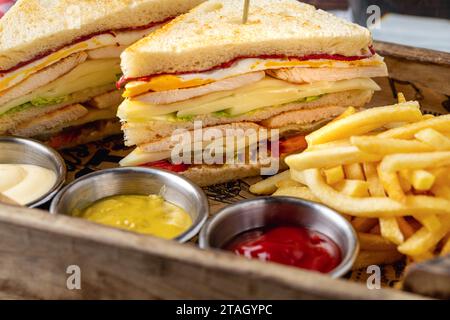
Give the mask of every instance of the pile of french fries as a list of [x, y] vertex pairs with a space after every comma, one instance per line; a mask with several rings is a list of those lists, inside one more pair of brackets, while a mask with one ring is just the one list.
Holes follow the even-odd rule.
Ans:
[[304, 152], [286, 158], [289, 170], [251, 186], [250, 191], [256, 194], [272, 194], [276, 196], [291, 196], [322, 203], [343, 214], [352, 224], [358, 233], [361, 251], [353, 269], [357, 269], [376, 264], [388, 264], [396, 262], [406, 255], [411, 263], [450, 253], [450, 115], [435, 117], [422, 114], [418, 102], [405, 102], [403, 95], [399, 95], [399, 103], [393, 106], [374, 108], [359, 112], [350, 107], [342, 116], [306, 137], [309, 146]]

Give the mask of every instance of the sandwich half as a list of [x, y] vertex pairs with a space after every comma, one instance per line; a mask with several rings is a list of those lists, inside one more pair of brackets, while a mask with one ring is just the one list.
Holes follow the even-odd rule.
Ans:
[[180, 14], [184, 13], [203, 1], [199, 0], [126, 0], [63, 0], [59, 1], [19, 0], [0, 21], [0, 135], [14, 135], [38, 138], [57, 148], [63, 148], [78, 144], [100, 139], [106, 136], [120, 133], [120, 124], [116, 117], [117, 108], [123, 99], [115, 87], [115, 83], [121, 76], [120, 55], [125, 48], [159, 28]]
[[[118, 85], [124, 92], [125, 101], [119, 106], [118, 115], [122, 122], [126, 146], [137, 146], [135, 150], [120, 163], [125, 166], [140, 165], [161, 167], [181, 173], [202, 185], [210, 185], [261, 173], [261, 163], [182, 163], [173, 160], [173, 132], [182, 129], [196, 137], [185, 143], [197, 144], [197, 148], [205, 148], [206, 139], [195, 135], [196, 124], [200, 123], [203, 128], [216, 129], [226, 136], [230, 134], [228, 129], [249, 129], [259, 132], [277, 132], [278, 151], [274, 150], [258, 158], [282, 159], [289, 153], [300, 151], [305, 147], [303, 136], [338, 116], [349, 106], [360, 108], [369, 102], [374, 92], [381, 88], [370, 78], [387, 76], [388, 72], [382, 57], [375, 53], [370, 32], [364, 28], [343, 20], [310, 5], [293, 0], [255, 0], [251, 2], [248, 23], [242, 24], [242, 0], [211, 0], [201, 4], [125, 50], [121, 55], [123, 76]], [[266, 140], [273, 146], [276, 142], [257, 133], [256, 144]], [[224, 142], [224, 154], [230, 148]], [[245, 142], [247, 150], [250, 143]]]

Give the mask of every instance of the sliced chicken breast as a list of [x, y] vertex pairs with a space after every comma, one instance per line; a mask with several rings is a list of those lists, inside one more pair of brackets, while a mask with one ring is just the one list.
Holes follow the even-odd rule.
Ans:
[[31, 137], [38, 135], [47, 130], [58, 127], [63, 123], [73, 121], [82, 117], [88, 114], [88, 109], [80, 104], [74, 104], [41, 116], [21, 125], [11, 132], [12, 134], [20, 136]]
[[147, 93], [136, 97], [135, 100], [153, 104], [170, 104], [178, 101], [182, 101], [197, 97], [211, 93], [221, 91], [233, 90], [261, 80], [266, 76], [264, 70], [259, 72], [249, 73], [232, 77], [205, 85], [186, 89], [180, 89], [158, 92]]
[[119, 45], [117, 46], [109, 46], [97, 49], [87, 51], [88, 57], [93, 60], [98, 59], [121, 58], [120, 57], [121, 53], [128, 47]]
[[73, 54], [66, 58], [32, 75], [23, 81], [11, 88], [0, 93], [0, 105], [2, 105], [17, 98], [27, 94], [59, 78], [73, 69], [87, 59], [88, 55], [84, 52], [83, 52]]
[[299, 67], [293, 68], [288, 68], [273, 70], [268, 70], [267, 72], [270, 76], [286, 81], [299, 84], [316, 82], [321, 81], [335, 81], [359, 78], [363, 78], [384, 77], [388, 76], [388, 71], [385, 64], [378, 66], [343, 68], [303, 68]]

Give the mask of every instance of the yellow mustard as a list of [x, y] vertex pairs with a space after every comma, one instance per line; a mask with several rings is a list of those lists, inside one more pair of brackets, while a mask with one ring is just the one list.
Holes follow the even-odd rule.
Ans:
[[186, 211], [171, 203], [165, 201], [163, 197], [156, 195], [144, 196], [146, 195], [118, 195], [99, 200], [83, 210], [74, 212], [73, 215], [94, 222], [139, 233], [151, 235], [166, 239], [172, 239], [180, 235], [188, 229], [192, 224], [192, 220], [190, 216]]

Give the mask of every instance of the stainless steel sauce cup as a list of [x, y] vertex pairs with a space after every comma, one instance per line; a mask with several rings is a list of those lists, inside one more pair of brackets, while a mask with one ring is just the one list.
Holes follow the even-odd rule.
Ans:
[[61, 214], [70, 215], [76, 210], [82, 210], [98, 200], [115, 195], [141, 195], [160, 194], [165, 200], [174, 204], [184, 209], [191, 217], [193, 224], [186, 232], [174, 239], [179, 242], [185, 242], [191, 239], [198, 233], [208, 217], [209, 209], [207, 199], [202, 190], [190, 181], [179, 175], [163, 170], [150, 168], [132, 167], [116, 168], [95, 172], [85, 176], [73, 182], [64, 188], [53, 200], [49, 211], [54, 214]]
[[58, 152], [36, 140], [9, 136], [0, 136], [0, 163], [5, 164], [28, 164], [40, 166], [51, 170], [55, 173], [57, 178], [56, 181], [52, 187], [45, 195], [26, 205], [27, 207], [34, 208], [39, 206], [47, 202], [55, 195], [65, 182], [66, 174], [66, 167], [63, 159]]
[[284, 225], [299, 226], [318, 231], [332, 239], [341, 248], [342, 262], [328, 274], [334, 277], [341, 277], [350, 270], [355, 260], [359, 250], [357, 235], [349, 222], [335, 211], [321, 204], [290, 197], [262, 197], [244, 201], [225, 207], [206, 224], [200, 234], [199, 243], [200, 247], [205, 249], [214, 248], [220, 249], [236, 236], [244, 232], [259, 228], [270, 226]]

